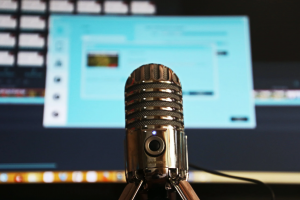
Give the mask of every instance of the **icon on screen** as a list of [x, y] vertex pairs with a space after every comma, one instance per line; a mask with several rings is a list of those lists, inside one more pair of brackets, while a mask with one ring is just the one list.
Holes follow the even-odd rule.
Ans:
[[61, 82], [61, 78], [57, 76], [55, 77], [54, 78], [54, 82], [58, 83]]
[[28, 182], [38, 182], [38, 178], [37, 174], [33, 173], [29, 173], [27, 177]]
[[106, 172], [103, 172], [103, 181], [109, 181], [109, 175], [110, 175], [108, 171], [104, 171]]
[[62, 62], [59, 60], [58, 59], [55, 63], [56, 68], [57, 67], [61, 67], [62, 66]]
[[61, 172], [63, 173], [59, 173], [59, 175], [58, 175], [60, 180], [64, 182], [65, 181], [67, 180], [67, 176], [68, 177], [66, 172]]
[[116, 176], [118, 181], [122, 181], [123, 179], [123, 177], [124, 173], [122, 172], [117, 172]]
[[18, 183], [21, 183], [23, 181], [23, 177], [19, 174], [18, 174], [14, 177], [14, 181]]
[[73, 182], [82, 182], [83, 178], [83, 176], [82, 172], [78, 171], [74, 171], [76, 172], [73, 172], [72, 177]]
[[87, 182], [96, 182], [98, 177], [97, 176], [97, 172], [93, 171], [88, 171], [86, 175], [86, 178]]
[[52, 114], [53, 117], [58, 117], [59, 115], [60, 114], [56, 111], [53, 111]]
[[53, 97], [53, 99], [58, 100], [60, 97], [60, 95], [58, 94], [54, 94]]
[[43, 181], [47, 183], [50, 183], [54, 181], [54, 173], [52, 172], [44, 172], [43, 177]]
[[8, 175], [6, 173], [2, 173], [0, 176], [0, 181], [3, 182], [7, 182], [8, 178]]

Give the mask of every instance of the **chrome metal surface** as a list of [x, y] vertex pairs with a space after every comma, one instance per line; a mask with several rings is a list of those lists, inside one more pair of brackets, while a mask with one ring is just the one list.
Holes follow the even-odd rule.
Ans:
[[[148, 155], [153, 156], [157, 156], [161, 154], [165, 149], [165, 144], [164, 140], [160, 137], [156, 136], [150, 136], [150, 137], [146, 139], [145, 144], [145, 149], [147, 154], [148, 152]], [[155, 151], [151, 150], [150, 145], [150, 143], [153, 141], [158, 141], [160, 146], [159, 145], [159, 149]]]
[[187, 136], [186, 134], [185, 137], [185, 160], [186, 164], [185, 171], [185, 179], [187, 182], [189, 175], [188, 171], [189, 171], [188, 153], [187, 137]]
[[181, 180], [177, 185], [184, 196], [187, 200], [200, 200], [199, 198], [191, 186], [187, 181], [183, 180]]
[[128, 183], [126, 187], [124, 189], [119, 199], [120, 200], [134, 200], [139, 190], [143, 183], [143, 180], [141, 180], [140, 179], [139, 184], [133, 183], [135, 182], [131, 183]]
[[[149, 168], [167, 167], [172, 168], [176, 168], [180, 165], [178, 164], [177, 151], [177, 135], [178, 131], [172, 126], [164, 126], [163, 128], [159, 127], [155, 127], [155, 129], [150, 128], [148, 129], [137, 129], [127, 130], [126, 137], [127, 164], [127, 172], [134, 171], [140, 169], [145, 170]], [[164, 143], [164, 151], [160, 152], [158, 156], [151, 156], [146, 153], [144, 144], [147, 144], [150, 140], [147, 138], [155, 138], [160, 138]], [[157, 132], [153, 137], [153, 131]]]
[[171, 182], [173, 186], [174, 187], [181, 198], [183, 200], [188, 200], [181, 189], [180, 188], [174, 181], [171, 181]]
[[136, 196], [143, 183], [143, 180], [140, 180], [139, 184], [134, 193], [131, 199], [131, 200], [135, 200], [134, 199]]
[[[175, 73], [170, 69], [162, 65], [153, 64], [144, 65], [136, 69], [129, 77], [126, 83], [125, 90], [126, 137], [125, 143], [126, 161], [126, 178], [129, 183], [133, 182], [138, 183], [144, 179], [144, 188], [150, 189], [155, 185], [170, 189], [170, 185], [178, 192], [183, 199], [187, 199], [177, 184], [182, 180], [187, 180], [188, 176], [187, 145], [187, 139], [184, 130], [181, 83]], [[149, 146], [150, 142], [154, 140], [159, 141], [160, 149], [156, 151], [152, 151]]]

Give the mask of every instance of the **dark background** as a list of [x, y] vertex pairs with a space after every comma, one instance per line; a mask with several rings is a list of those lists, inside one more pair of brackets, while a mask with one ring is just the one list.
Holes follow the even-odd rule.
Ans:
[[[300, 20], [300, 0], [169, 0], [156, 0], [158, 15], [194, 15], [198, 16], [217, 15], [248, 15], [250, 20], [251, 40], [253, 64], [254, 84], [255, 89], [300, 89], [299, 79], [300, 65]], [[58, 169], [79, 170], [102, 169], [123, 169], [123, 146], [124, 130], [86, 129], [43, 129], [42, 124], [42, 118], [43, 106], [5, 105], [0, 105], [0, 158], [2, 163], [17, 162], [46, 162], [53, 161], [58, 163]], [[221, 170], [286, 171], [300, 171], [300, 144], [300, 107], [261, 107], [256, 107], [257, 123], [257, 128], [253, 130], [237, 129], [217, 130], [186, 130], [189, 138], [189, 151], [190, 161], [198, 165], [208, 168]], [[13, 185], [0, 185], [2, 199], [63, 199], [117, 199], [126, 184], [15, 184]], [[210, 199], [270, 199], [265, 189], [255, 185], [247, 184], [192, 184], [201, 200]], [[271, 185], [279, 199], [300, 199], [300, 185]], [[26, 151], [20, 144], [26, 141]], [[64, 160], [67, 155], [70, 160]], [[47, 151], [36, 151], [38, 149]], [[102, 165], [105, 159], [106, 164]]]
[[[125, 186], [125, 184], [101, 184], [44, 184], [10, 185], [1, 185], [1, 199], [14, 199], [51, 200], [55, 199], [76, 200], [117, 200]], [[269, 200], [271, 199], [265, 189], [252, 184], [191, 184], [201, 200]], [[276, 200], [299, 200], [300, 192], [298, 185], [271, 185], [276, 195]], [[180, 200], [179, 195], [176, 200]]]
[[245, 15], [249, 17], [250, 21], [250, 27], [254, 82], [255, 89], [265, 89], [286, 88], [295, 89], [300, 87], [299, 81], [300, 67], [300, 48], [300, 42], [299, 38], [300, 32], [300, 14], [299, 10], [300, 4], [299, 0], [183, 0], [179, 1], [167, 0], [157, 1], [158, 6], [158, 14], [163, 15], [175, 15], [196, 16], [220, 16]]
[[[1, 163], [57, 163], [57, 170], [123, 170], [124, 166], [123, 141], [125, 137], [125, 130], [121, 129], [75, 129], [65, 128], [57, 129], [49, 128], [45, 129], [42, 125], [43, 109], [43, 105], [35, 106], [22, 105], [14, 106], [2, 106], [0, 108], [0, 125], [1, 129], [0, 140]], [[254, 129], [186, 129], [185, 131], [188, 136], [189, 158], [190, 162], [203, 167], [218, 170], [265, 171], [286, 171], [295, 172], [300, 171], [300, 159], [298, 159], [300, 150], [300, 136], [299, 132], [300, 128], [300, 107], [283, 107], [279, 106], [271, 107], [256, 106], [257, 127]]]

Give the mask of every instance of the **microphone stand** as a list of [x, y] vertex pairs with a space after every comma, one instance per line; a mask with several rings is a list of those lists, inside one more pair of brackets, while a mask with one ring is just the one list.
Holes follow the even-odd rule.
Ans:
[[[177, 185], [175, 181], [170, 180], [172, 187], [168, 188], [164, 188], [159, 186], [155, 186], [148, 190], [147, 189], [140, 190], [142, 185], [143, 185], [143, 180], [140, 180], [139, 184], [135, 183], [135, 182], [127, 184], [120, 197], [119, 200], [134, 200], [137, 195], [142, 200], [176, 200], [176, 194], [174, 190], [175, 189], [181, 198], [183, 200], [200, 200], [195, 192], [191, 186], [187, 181], [183, 180], [179, 181]], [[143, 186], [147, 187], [147, 184]]]
[[144, 200], [176, 200], [176, 192], [173, 190], [166, 190], [164, 189], [166, 188], [157, 186], [148, 191], [141, 191], [138, 193], [139, 195], [137, 199]]

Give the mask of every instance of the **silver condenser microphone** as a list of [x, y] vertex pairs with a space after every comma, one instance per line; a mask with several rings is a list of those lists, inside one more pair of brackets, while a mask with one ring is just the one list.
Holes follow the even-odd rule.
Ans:
[[126, 179], [128, 183], [119, 200], [133, 200], [138, 194], [143, 199], [172, 199], [176, 198], [173, 191], [177, 191], [181, 198], [185, 200], [198, 200], [199, 198], [187, 181], [188, 177], [188, 166], [187, 137], [184, 132], [182, 97], [182, 92], [180, 80], [174, 72], [168, 67], [158, 64], [148, 64], [140, 67], [133, 71], [127, 80], [125, 88], [126, 133], [125, 147], [126, 163]]

